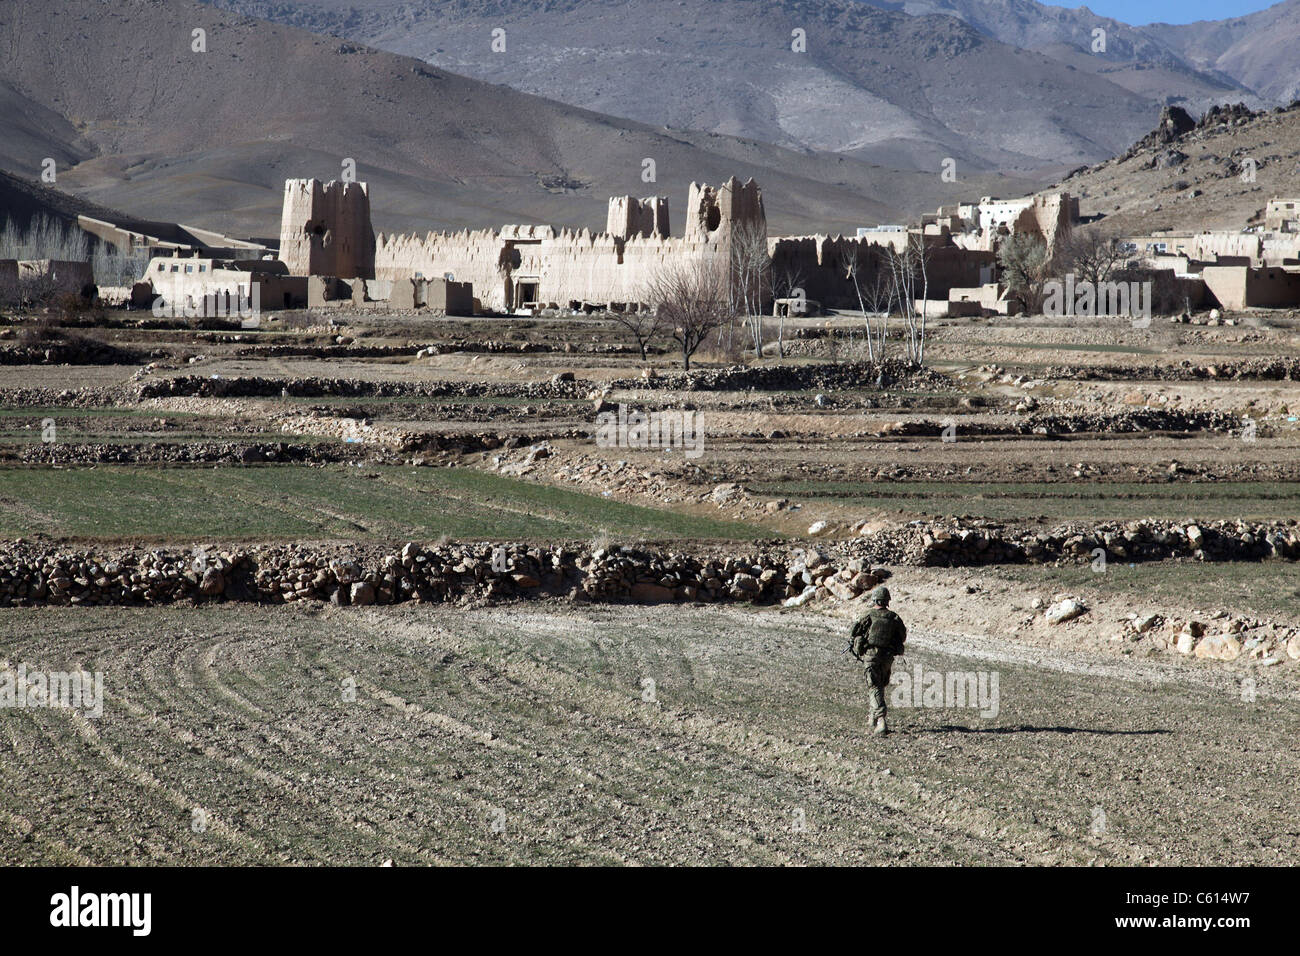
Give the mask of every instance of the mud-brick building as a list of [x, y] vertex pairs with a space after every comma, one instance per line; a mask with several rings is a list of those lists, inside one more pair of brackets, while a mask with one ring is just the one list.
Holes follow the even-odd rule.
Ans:
[[[767, 301], [795, 279], [807, 297], [829, 305], [857, 306], [853, 270], [868, 284], [886, 265], [886, 252], [916, 238], [925, 243], [927, 297], [946, 299], [951, 289], [979, 287], [995, 281], [994, 242], [964, 231], [929, 226], [850, 238], [839, 236], [769, 237], [762, 191], [753, 180], [742, 182], [733, 177], [718, 187], [690, 184], [680, 237], [671, 235], [668, 198], [612, 197], [609, 202], [604, 232], [528, 224], [425, 234], [374, 234], [369, 223], [369, 194], [366, 184], [287, 180], [281, 231], [281, 257], [292, 274], [360, 278], [382, 284], [442, 280], [451, 283], [469, 283], [481, 308], [503, 312], [546, 307], [627, 308], [648, 307], [653, 280], [665, 269], [704, 259], [733, 264], [733, 252], [753, 246], [766, 246], [772, 262]], [[1066, 194], [1024, 200], [1010, 220], [1011, 231], [1034, 231], [1051, 243], [1069, 226], [1074, 205]], [[974, 205], [967, 210], [973, 229]]]

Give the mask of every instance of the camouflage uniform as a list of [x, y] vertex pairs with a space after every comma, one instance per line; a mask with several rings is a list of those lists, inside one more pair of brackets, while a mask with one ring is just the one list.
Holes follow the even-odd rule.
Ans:
[[887, 733], [885, 693], [890, 681], [893, 660], [897, 653], [901, 653], [906, 636], [906, 628], [898, 614], [885, 607], [889, 599], [888, 590], [879, 587], [872, 595], [872, 599], [878, 605], [857, 620], [851, 630], [852, 652], [865, 664], [865, 676], [870, 688], [870, 724], [877, 733]]

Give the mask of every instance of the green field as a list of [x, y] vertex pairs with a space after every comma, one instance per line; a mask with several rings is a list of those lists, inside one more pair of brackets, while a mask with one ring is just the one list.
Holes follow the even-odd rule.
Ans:
[[472, 470], [340, 465], [328, 467], [281, 466], [202, 468], [107, 467], [46, 470], [0, 469], [0, 534], [9, 538], [39, 533], [58, 538], [91, 540], [148, 539], [294, 540], [340, 538], [380, 541], [447, 537], [453, 540], [517, 539], [543, 542], [584, 539], [604, 533], [624, 542], [684, 539], [752, 539], [773, 534], [750, 525], [637, 506]]
[[777, 482], [755, 485], [755, 491], [765, 495], [848, 504], [862, 508], [902, 514], [961, 515], [1007, 520], [1043, 517], [1049, 520], [1140, 519], [1282, 519], [1300, 516], [1300, 483], [1290, 482], [1172, 482], [1159, 484], [1082, 482], [1040, 483], [915, 482]]

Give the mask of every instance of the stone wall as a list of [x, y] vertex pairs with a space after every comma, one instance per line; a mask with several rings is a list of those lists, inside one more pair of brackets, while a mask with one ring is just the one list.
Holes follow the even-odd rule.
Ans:
[[0, 547], [0, 606], [65, 605], [149, 605], [226, 600], [276, 604], [303, 601], [328, 601], [341, 606], [565, 595], [579, 601], [632, 602], [713, 601], [790, 602], [822, 593], [849, 600], [882, 581], [888, 572], [870, 570], [857, 558], [833, 563], [822, 555], [758, 552], [712, 557], [624, 548], [538, 548], [520, 544], [425, 547], [411, 542], [398, 550], [359, 546], [278, 546], [257, 548], [72, 550], [51, 551], [23, 544]]
[[157, 605], [185, 601], [237, 600], [264, 603], [329, 601], [342, 606], [564, 595], [579, 601], [664, 603], [734, 601], [797, 606], [812, 600], [854, 601], [891, 575], [876, 563], [958, 567], [1008, 563], [1093, 563], [1099, 548], [1111, 559], [1129, 562], [1177, 558], [1199, 560], [1253, 560], [1300, 557], [1300, 535], [1295, 522], [1218, 522], [1203, 525], [1141, 521], [1061, 528], [1046, 532], [1010, 531], [988, 524], [930, 523], [877, 534], [858, 542], [817, 548], [737, 546], [692, 554], [627, 547], [531, 546], [523, 544], [422, 546], [412, 542], [397, 550], [361, 545], [289, 545], [243, 548], [64, 549], [22, 542], [0, 546], [0, 606], [67, 605]]
[[572, 302], [619, 303], [646, 302], [649, 284], [659, 269], [694, 258], [726, 254], [721, 242], [634, 235], [624, 240], [606, 233], [566, 229], [548, 238], [526, 241], [508, 239], [491, 230], [451, 233], [430, 233], [423, 237], [405, 235], [379, 236], [375, 275], [391, 281], [421, 273], [426, 279], [451, 274], [456, 282], [469, 282], [484, 308], [509, 312], [519, 304], [516, 289], [519, 283], [537, 283], [536, 301], [564, 306]]
[[470, 283], [474, 293], [488, 308], [505, 309], [510, 275], [516, 260], [513, 242], [502, 239], [493, 229], [470, 231], [430, 232], [423, 236], [411, 234], [380, 234], [377, 240], [375, 277], [391, 281], [410, 278], [418, 274], [427, 279], [445, 279], [449, 273], [453, 281]]

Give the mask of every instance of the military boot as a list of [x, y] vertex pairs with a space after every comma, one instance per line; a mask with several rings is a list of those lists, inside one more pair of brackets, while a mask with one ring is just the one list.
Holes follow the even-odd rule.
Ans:
[[885, 717], [878, 717], [875, 722], [873, 730], [875, 734], [883, 736], [889, 734], [889, 732]]

